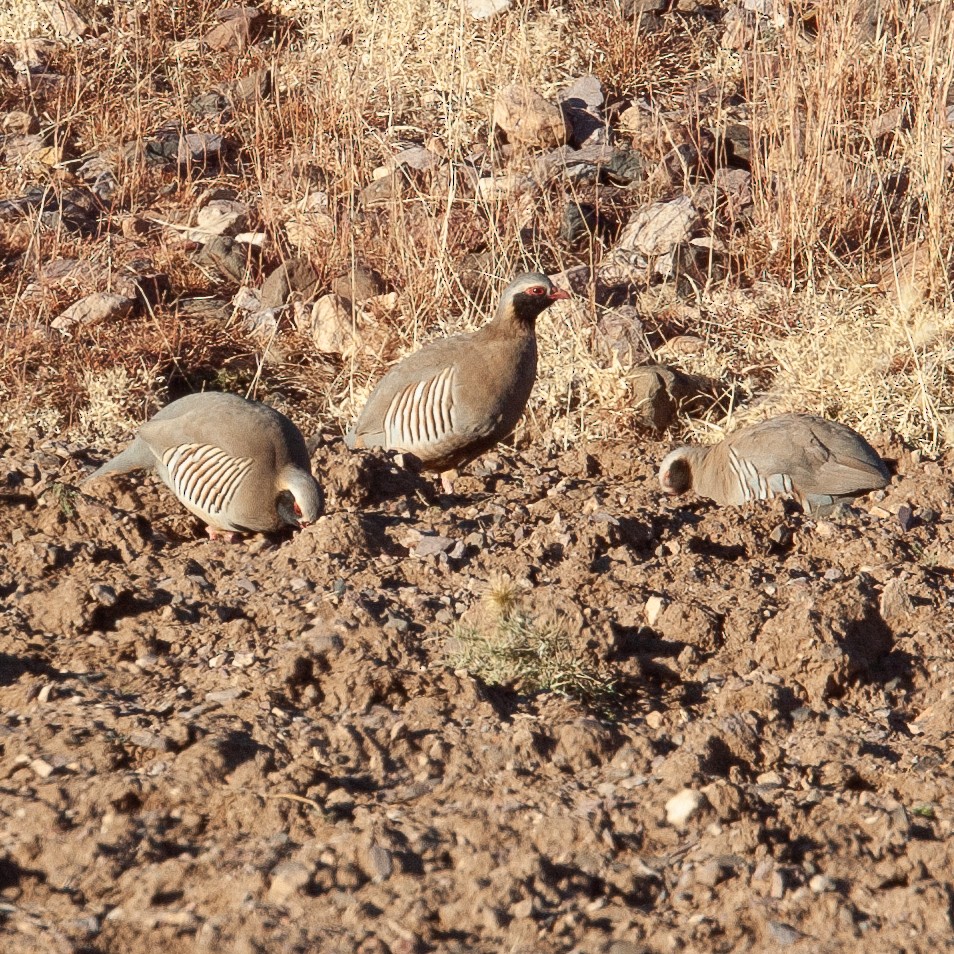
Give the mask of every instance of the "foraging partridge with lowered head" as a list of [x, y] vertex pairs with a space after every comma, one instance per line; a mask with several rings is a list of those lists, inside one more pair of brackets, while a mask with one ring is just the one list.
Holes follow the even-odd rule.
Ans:
[[308, 452], [300, 431], [286, 416], [263, 404], [233, 394], [208, 392], [189, 395], [167, 405], [142, 426], [132, 444], [89, 476], [84, 484], [106, 475], [142, 469], [154, 470], [187, 509], [207, 523], [209, 536], [232, 539], [232, 532], [269, 532], [288, 524], [301, 528], [315, 521], [322, 510], [322, 494], [311, 472]]
[[493, 447], [514, 429], [526, 406], [535, 379], [537, 360], [535, 318], [554, 302], [571, 297], [542, 274], [521, 274], [503, 291], [494, 320], [476, 331], [429, 343], [394, 366], [377, 385], [352, 430], [344, 438], [351, 449], [379, 447], [414, 454], [425, 469], [440, 471], [444, 488], [450, 492], [456, 469]]
[[689, 446], [676, 449], [665, 458], [659, 470], [659, 479], [665, 493], [678, 494], [691, 490], [722, 505], [740, 505], [753, 500], [766, 500], [782, 495], [794, 496], [806, 513], [819, 515], [830, 511], [836, 504], [887, 485], [891, 477], [886, 464], [862, 436], [845, 425], [807, 414], [785, 414], [741, 429], [729, 435], [719, 444], [709, 447]]

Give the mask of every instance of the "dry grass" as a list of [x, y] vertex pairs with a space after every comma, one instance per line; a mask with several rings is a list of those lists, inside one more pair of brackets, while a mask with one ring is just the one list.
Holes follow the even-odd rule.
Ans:
[[[403, 144], [430, 143], [453, 163], [481, 151], [497, 156], [490, 120], [494, 93], [516, 77], [549, 95], [589, 69], [602, 78], [613, 111], [638, 98], [655, 110], [658, 154], [741, 119], [751, 124], [754, 208], [748, 228], [714, 226], [733, 253], [730, 277], [686, 295], [652, 289], [639, 301], [656, 343], [685, 330], [705, 338], [702, 352], [673, 359], [685, 369], [725, 379], [739, 405], [729, 420], [686, 424], [695, 437], [713, 438], [747, 417], [787, 409], [827, 413], [869, 432], [890, 429], [926, 450], [939, 450], [952, 436], [950, 254], [954, 207], [950, 183], [954, 140], [946, 106], [954, 73], [954, 23], [919, 23], [913, 0], [884, 3], [884, 29], [873, 38], [858, 27], [860, 4], [799, 0], [785, 23], [755, 23], [732, 48], [722, 46], [723, 25], [672, 17], [663, 33], [637, 32], [612, 3], [522, 3], [487, 24], [470, 21], [459, 4], [428, 0], [357, 0], [347, 5], [274, 0], [265, 39], [240, 54], [199, 52], [193, 42], [215, 23], [216, 3], [134, 7], [117, 2], [76, 4], [100, 32], [95, 42], [53, 44], [47, 66], [64, 77], [59, 85], [32, 94], [16, 83], [0, 84], [0, 109], [31, 111], [64, 158], [60, 164], [0, 165], [0, 195], [16, 196], [35, 182], [57, 195], [74, 186], [77, 160], [94, 152], [111, 160], [122, 183], [119, 208], [168, 222], [188, 222], [211, 189], [227, 189], [249, 203], [269, 240], [252, 282], [294, 251], [306, 255], [326, 282], [357, 260], [378, 269], [399, 297], [377, 352], [340, 362], [313, 357], [285, 325], [274, 342], [245, 334], [239, 322], [184, 317], [173, 300], [119, 328], [100, 328], [63, 341], [49, 322], [80, 294], [107, 287], [124, 262], [147, 256], [183, 296], [230, 295], [234, 289], [198, 271], [171, 229], [126, 239], [114, 222], [108, 234], [78, 239], [33, 217], [0, 226], [0, 248], [17, 267], [0, 270], [0, 423], [8, 429], [67, 433], [84, 440], [111, 440], [155, 405], [188, 387], [224, 385], [277, 400], [313, 426], [345, 427], [388, 362], [432, 337], [471, 329], [486, 320], [486, 301], [463, 292], [458, 265], [469, 251], [490, 249], [494, 288], [521, 269], [597, 264], [607, 248], [598, 240], [570, 251], [558, 236], [563, 189], [492, 203], [469, 197], [457, 176], [415, 186], [383, 209], [364, 212], [357, 195]], [[578, 439], [623, 434], [633, 421], [627, 370], [595, 346], [600, 306], [584, 298], [552, 309], [540, 321], [541, 367], [528, 418], [532, 434], [565, 447]], [[180, 174], [144, 164], [122, 146], [147, 138], [168, 122], [227, 136], [240, 145], [234, 162], [219, 175]], [[193, 97], [265, 68], [273, 75], [273, 93], [218, 114], [195, 114]], [[18, 0], [0, 13], [0, 38], [18, 41], [52, 30], [36, 0]], [[65, 255], [91, 261], [97, 270], [80, 286], [37, 280], [36, 267]], [[628, 208], [679, 193], [681, 186], [655, 181], [631, 190]], [[15, 59], [31, 52], [21, 43], [10, 48]], [[286, 222], [297, 222], [292, 246]]]

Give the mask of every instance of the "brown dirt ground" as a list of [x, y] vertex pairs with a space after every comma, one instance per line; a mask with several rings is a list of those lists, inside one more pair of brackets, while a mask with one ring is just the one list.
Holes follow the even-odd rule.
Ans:
[[[295, 537], [210, 543], [163, 487], [121, 479], [88, 497], [65, 494], [55, 481], [76, 482], [87, 463], [81, 448], [49, 441], [6, 447], [0, 459], [0, 916], [0, 948], [10, 954], [76, 952], [524, 952], [936, 952], [952, 944], [954, 681], [954, 457], [926, 463], [892, 447], [900, 471], [889, 489], [826, 521], [813, 521], [782, 502], [734, 510], [661, 498], [653, 474], [665, 444], [604, 443], [559, 454], [502, 451], [479, 462], [449, 498], [381, 456], [354, 457], [330, 436], [314, 452], [328, 497], [326, 517]], [[597, 708], [551, 693], [528, 695], [483, 683], [445, 664], [447, 638], [500, 570], [525, 583], [532, 607], [563, 613], [578, 652], [616, 671], [616, 698]], [[682, 827], [667, 822], [666, 801], [685, 788], [705, 796]], [[451, 554], [419, 555], [421, 534], [452, 538]]]

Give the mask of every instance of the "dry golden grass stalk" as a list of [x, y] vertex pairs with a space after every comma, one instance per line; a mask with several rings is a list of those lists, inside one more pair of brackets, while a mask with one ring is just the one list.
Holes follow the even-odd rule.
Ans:
[[[950, 328], [946, 317], [954, 204], [949, 184], [954, 135], [946, 113], [954, 66], [954, 23], [939, 17], [923, 23], [912, 0], [881, 3], [884, 30], [873, 41], [858, 24], [862, 4], [799, 0], [782, 26], [763, 23], [747, 49], [721, 50], [721, 25], [672, 18], [661, 33], [638, 31], [614, 4], [519, 4], [490, 22], [471, 21], [460, 4], [426, 0], [361, 0], [345, 5], [273, 0], [277, 27], [272, 37], [239, 56], [202, 52], [195, 42], [216, 22], [214, 4], [146, 5], [131, 20], [85, 2], [76, 5], [99, 33], [97, 42], [25, 46], [26, 36], [52, 35], [49, 19], [37, 0], [18, 0], [0, 12], [0, 31], [18, 57], [40, 50], [63, 83], [29, 95], [17, 84], [0, 87], [0, 110], [31, 110], [66, 160], [54, 168], [7, 163], [0, 168], [0, 196], [16, 196], [35, 183], [55, 194], [71, 188], [78, 157], [101, 153], [116, 165], [123, 209], [168, 221], [186, 221], [209, 187], [226, 187], [252, 206], [253, 219], [272, 239], [255, 282], [292, 250], [284, 223], [310, 207], [328, 210], [301, 246], [324, 283], [357, 261], [377, 268], [399, 296], [396, 310], [378, 319], [385, 331], [379, 351], [340, 362], [315, 356], [282, 325], [270, 353], [285, 353], [285, 361], [269, 364], [267, 342], [245, 335], [238, 326], [183, 319], [173, 301], [118, 327], [64, 341], [48, 330], [50, 320], [79, 295], [104, 288], [124, 261], [145, 255], [166, 271], [179, 293], [229, 297], [234, 290], [196, 272], [184, 247], [163, 233], [128, 239], [115, 227], [87, 241], [44, 227], [36, 214], [0, 232], [0, 248], [17, 267], [0, 272], [0, 387], [6, 428], [37, 427], [102, 436], [181, 386], [227, 386], [285, 398], [309, 422], [345, 427], [387, 364], [435, 336], [473, 329], [488, 318], [491, 305], [464, 292], [459, 265], [468, 251], [490, 249], [488, 285], [499, 290], [517, 270], [597, 263], [605, 250], [597, 241], [579, 255], [560, 252], [558, 190], [494, 203], [474, 198], [454, 173], [432, 184], [415, 184], [382, 209], [362, 210], [358, 194], [404, 143], [433, 143], [451, 161], [498, 147], [489, 124], [494, 94], [515, 77], [549, 96], [589, 69], [602, 78], [613, 110], [638, 98], [653, 105], [651, 130], [636, 142], [656, 160], [680, 138], [694, 142], [733, 119], [732, 97], [742, 95], [753, 132], [754, 225], [733, 241], [733, 278], [699, 291], [678, 329], [705, 338], [703, 350], [670, 358], [685, 370], [723, 379], [737, 402], [762, 397], [758, 410], [821, 410], [869, 431], [887, 427], [925, 448], [938, 449], [951, 425]], [[593, 330], [601, 313], [592, 301], [552, 309], [540, 322], [540, 372], [528, 419], [530, 435], [559, 444], [624, 433], [633, 421], [626, 368], [596, 353]], [[124, 145], [150, 137], [165, 123], [227, 135], [240, 146], [235, 162], [217, 178], [188, 177], [149, 165]], [[193, 97], [267, 68], [274, 90], [213, 114], [196, 113]], [[38, 265], [69, 256], [92, 259], [103, 267], [91, 287], [29, 287]], [[642, 303], [648, 327], [669, 307], [655, 290]], [[674, 188], [658, 182], [632, 191], [633, 208]], [[716, 438], [732, 420], [686, 424]], [[863, 359], [855, 370], [849, 353], [864, 331]], [[861, 282], [877, 282], [888, 304]]]

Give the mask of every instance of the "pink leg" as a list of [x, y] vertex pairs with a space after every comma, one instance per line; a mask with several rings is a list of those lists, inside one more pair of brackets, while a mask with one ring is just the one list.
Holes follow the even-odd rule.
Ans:
[[241, 540], [241, 536], [238, 532], [222, 530], [208, 526], [206, 532], [211, 540], [221, 540], [227, 543], [236, 543]]

